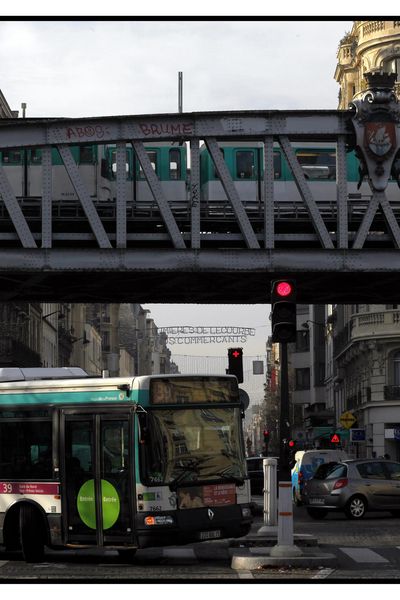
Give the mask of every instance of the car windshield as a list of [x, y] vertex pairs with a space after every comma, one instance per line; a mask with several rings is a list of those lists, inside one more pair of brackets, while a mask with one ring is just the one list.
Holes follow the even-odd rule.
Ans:
[[322, 480], [329, 479], [333, 479], [346, 476], [347, 472], [347, 466], [333, 462], [328, 462], [330, 463], [325, 463], [319, 466], [314, 476], [314, 479], [318, 479]]

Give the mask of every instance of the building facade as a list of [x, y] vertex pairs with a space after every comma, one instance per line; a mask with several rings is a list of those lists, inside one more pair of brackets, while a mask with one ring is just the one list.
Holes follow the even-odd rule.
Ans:
[[369, 71], [380, 70], [397, 73], [398, 77], [395, 89], [398, 97], [400, 93], [400, 20], [376, 20], [374, 21], [354, 21], [351, 32], [347, 32], [340, 41], [337, 56], [338, 61], [334, 76], [340, 87], [338, 109], [347, 109], [350, 102], [367, 88], [364, 74]]

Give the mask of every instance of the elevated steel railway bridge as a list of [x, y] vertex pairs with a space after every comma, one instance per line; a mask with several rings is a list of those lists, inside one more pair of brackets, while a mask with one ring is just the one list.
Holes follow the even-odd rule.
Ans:
[[[397, 177], [394, 167], [400, 145], [398, 104], [388, 83], [372, 74], [370, 89], [347, 111], [252, 111], [103, 117], [99, 118], [0, 120], [0, 149], [42, 149], [42, 194], [37, 197], [15, 197], [5, 169], [0, 164], [0, 302], [11, 300], [85, 302], [149, 302], [260, 303], [269, 301], [270, 280], [284, 276], [298, 280], [298, 302], [389, 302], [398, 300], [400, 263], [400, 195], [389, 202], [385, 191], [390, 174]], [[104, 203], [93, 201], [72, 156], [71, 145], [116, 143], [116, 202]], [[188, 202], [167, 200], [143, 144], [167, 141], [189, 145], [191, 161]], [[240, 197], [218, 146], [220, 141], [260, 142], [265, 150], [260, 203], [246, 203]], [[328, 142], [336, 147], [336, 201], [321, 203], [313, 194], [292, 146], [294, 142]], [[292, 172], [299, 195], [298, 202], [278, 203], [274, 197], [273, 145], [278, 144]], [[206, 143], [227, 198], [219, 202], [201, 201], [199, 143]], [[127, 191], [125, 166], [127, 145], [133, 147], [154, 199], [146, 203], [135, 204]], [[345, 158], [348, 147], [357, 148], [364, 173], [368, 174], [372, 195], [368, 200], [349, 198]], [[55, 201], [52, 192], [52, 151], [57, 146], [78, 200]], [[386, 134], [385, 143], [378, 150], [370, 141], [379, 124]]]

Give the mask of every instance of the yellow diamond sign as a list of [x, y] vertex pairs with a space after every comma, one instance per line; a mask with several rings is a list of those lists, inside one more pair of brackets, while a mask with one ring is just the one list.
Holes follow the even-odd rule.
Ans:
[[339, 419], [341, 425], [349, 430], [352, 426], [357, 420], [356, 417], [350, 412], [349, 411], [342, 413], [342, 414]]

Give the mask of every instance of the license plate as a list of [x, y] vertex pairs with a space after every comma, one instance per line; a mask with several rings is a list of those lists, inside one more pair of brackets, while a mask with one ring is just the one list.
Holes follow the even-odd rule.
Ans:
[[310, 504], [317, 505], [323, 505], [324, 503], [324, 499], [322, 498], [310, 498], [309, 501]]
[[212, 530], [210, 531], [204, 531], [199, 533], [199, 539], [203, 541], [203, 540], [216, 539], [221, 537], [221, 530]]

